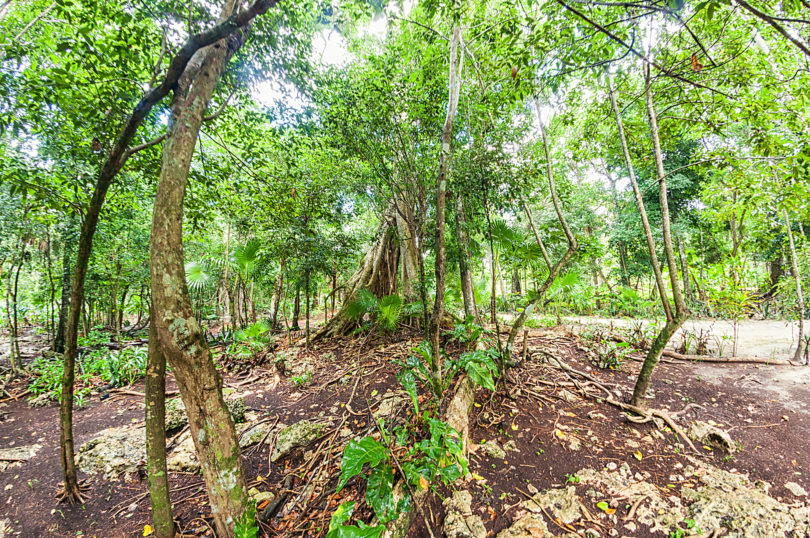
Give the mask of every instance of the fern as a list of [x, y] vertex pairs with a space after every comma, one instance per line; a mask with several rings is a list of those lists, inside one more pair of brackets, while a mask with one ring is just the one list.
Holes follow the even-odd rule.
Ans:
[[396, 295], [389, 295], [380, 300], [378, 308], [377, 322], [385, 331], [392, 332], [398, 327], [402, 312], [403, 304], [402, 299]]

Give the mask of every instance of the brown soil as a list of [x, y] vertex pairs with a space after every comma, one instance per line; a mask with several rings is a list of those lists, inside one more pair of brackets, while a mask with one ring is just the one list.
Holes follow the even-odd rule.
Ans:
[[[655, 426], [631, 423], [613, 406], [577, 396], [566, 401], [559, 383], [568, 379], [561, 371], [534, 359], [511, 371], [510, 396], [501, 391], [491, 400], [489, 391], [479, 390], [471, 417], [472, 456], [469, 470], [486, 480], [470, 480], [474, 512], [482, 517], [491, 536], [510, 525], [530, 486], [540, 489], [562, 486], [584, 467], [601, 469], [610, 462], [629, 464], [633, 472], [648, 472], [652, 483], [667, 489], [675, 462], [686, 462], [673, 433], [664, 433], [665, 440], [651, 435]], [[385, 338], [331, 340], [310, 352], [312, 379], [304, 388], [278, 373], [271, 361], [238, 375], [226, 375], [226, 386], [252, 379], [235, 390], [247, 392], [246, 405], [271, 419], [290, 424], [303, 417], [311, 420], [320, 413], [333, 418], [324, 436], [308, 448], [271, 465], [267, 445], [245, 451], [245, 466], [250, 486], [279, 492], [286, 474], [294, 473], [292, 500], [312, 478], [317, 485], [307, 499], [287, 503], [280, 516], [264, 527], [267, 536], [322, 536], [338, 503], [362, 497], [362, 481], [354, 480], [338, 495], [335, 490], [344, 439], [336, 435], [346, 426], [355, 434], [372, 432], [369, 415], [387, 390], [400, 390], [392, 358], [405, 358], [420, 337], [414, 332]], [[90, 487], [84, 506], [56, 504], [54, 498], [60, 481], [57, 406], [34, 409], [21, 398], [0, 403], [0, 448], [40, 443], [44, 446], [33, 459], [0, 474], [0, 519], [7, 518], [18, 536], [140, 536], [150, 520], [145, 477], [136, 475], [131, 481], [107, 482], [99, 476], [85, 477]], [[729, 471], [734, 469], [773, 484], [772, 496], [793, 499], [783, 484], [791, 480], [810, 490], [810, 453], [804, 447], [810, 435], [810, 420], [805, 414], [744, 384], [745, 374], [758, 367], [736, 365], [724, 366], [731, 378], [701, 376], [701, 366], [663, 363], [654, 375], [652, 407], [678, 411], [691, 406], [677, 421], [712, 420], [723, 425], [743, 448], [730, 457], [699, 447], [699, 457]], [[143, 403], [137, 396], [113, 395], [103, 401], [96, 394], [74, 415], [77, 447], [103, 429], [143, 420]], [[574, 338], [535, 330], [530, 334], [530, 349], [555, 349], [554, 354], [574, 368], [586, 371], [626, 397], [632, 389], [639, 363], [627, 362], [619, 372], [591, 367]], [[175, 516], [188, 535], [209, 535], [210, 512], [199, 474], [171, 473]], [[492, 438], [503, 445], [512, 439], [520, 452], [508, 452], [505, 460], [495, 460], [474, 446]], [[425, 511], [437, 537], [444, 515], [440, 498], [434, 496]], [[409, 536], [426, 536], [424, 520], [417, 515]], [[12, 395], [24, 391], [24, 382], [6, 388]], [[371, 511], [362, 507], [356, 515], [369, 522]], [[329, 351], [336, 357], [328, 363], [316, 358]], [[562, 527], [548, 519], [549, 530], [562, 534]], [[580, 450], [569, 448], [572, 436], [581, 440]], [[646, 536], [642, 530], [634, 533], [622, 529], [622, 536]], [[407, 412], [404, 406], [395, 420], [403, 420]], [[141, 383], [130, 388], [142, 392]]]

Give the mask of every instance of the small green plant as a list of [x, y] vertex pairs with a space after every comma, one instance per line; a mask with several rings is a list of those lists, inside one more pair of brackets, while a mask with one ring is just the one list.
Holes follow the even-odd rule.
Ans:
[[701, 535], [703, 534], [702, 530], [696, 526], [695, 519], [687, 518], [681, 523], [685, 525], [685, 529], [681, 527], [676, 527], [670, 531], [670, 538], [683, 538], [688, 535], [695, 535], [693, 534]]
[[475, 345], [480, 337], [486, 332], [485, 328], [478, 324], [473, 316], [467, 316], [463, 322], [458, 323], [454, 326], [453, 331], [449, 334], [463, 344], [464, 344], [467, 350], [473, 349]]
[[383, 525], [373, 527], [367, 526], [363, 521], [358, 522], [358, 526], [350, 525], [344, 525], [352, 516], [356, 503], [352, 501], [342, 503], [333, 514], [330, 523], [329, 529], [327, 533], [327, 538], [378, 538], [385, 528]]
[[346, 314], [349, 318], [362, 323], [361, 330], [379, 328], [386, 332], [394, 332], [399, 325], [403, 312], [403, 300], [397, 295], [389, 295], [379, 299], [367, 289], [362, 289], [358, 293], [356, 298], [348, 304]]
[[307, 371], [303, 374], [294, 376], [291, 379], [293, 383], [297, 386], [301, 387], [307, 385], [311, 381], [312, 375], [312, 371]]
[[235, 538], [257, 538], [258, 534], [258, 528], [256, 520], [257, 512], [255, 502], [250, 501], [247, 507], [235, 524], [234, 531]]
[[566, 478], [566, 482], [564, 483], [578, 484], [581, 480], [579, 476], [575, 474], [566, 474], [565, 476]]

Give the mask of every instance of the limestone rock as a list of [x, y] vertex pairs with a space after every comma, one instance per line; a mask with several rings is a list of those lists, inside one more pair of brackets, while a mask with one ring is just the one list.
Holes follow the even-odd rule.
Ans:
[[127, 476], [137, 471], [138, 467], [144, 464], [146, 458], [145, 445], [145, 431], [142, 425], [130, 424], [119, 427], [114, 427], [103, 430], [93, 439], [82, 445], [77, 452], [77, 464], [82, 471], [88, 474], [102, 473], [107, 480], [116, 480], [122, 473]]
[[481, 448], [485, 454], [496, 459], [506, 459], [506, 452], [495, 440], [489, 440], [481, 445]]
[[320, 436], [325, 428], [325, 424], [314, 423], [304, 420], [302, 420], [280, 431], [276, 440], [270, 460], [274, 463], [297, 448], [301, 448], [306, 446]]
[[713, 446], [730, 454], [734, 452], [734, 442], [728, 433], [713, 425], [702, 421], [694, 421], [688, 428], [687, 434], [691, 439], [699, 442], [705, 445]]
[[549, 511], [553, 516], [558, 518], [564, 523], [569, 524], [581, 519], [580, 503], [574, 486], [570, 486], [566, 488], [552, 489], [543, 491], [535, 495], [529, 500], [524, 502], [523, 506], [530, 511], [534, 513], [542, 513], [543, 509]]
[[784, 484], [784, 487], [794, 495], [798, 497], [807, 496], [808, 494], [804, 488], [798, 484], [794, 482], [788, 482]]
[[497, 538], [552, 538], [555, 536], [548, 529], [542, 514], [535, 514], [529, 513], [519, 517], [515, 521], [509, 528], [505, 529], [498, 533]]
[[261, 503], [266, 500], [269, 501], [273, 501], [276, 497], [273, 492], [265, 491], [260, 491], [254, 487], [248, 490], [248, 493], [252, 499], [256, 502], [257, 505]]
[[43, 393], [29, 400], [28, 404], [32, 407], [44, 407], [49, 405], [55, 402], [51, 394], [47, 393]]
[[0, 449], [0, 472], [3, 472], [10, 468], [18, 467], [22, 465], [23, 461], [3, 461], [4, 458], [12, 459], [28, 460], [35, 456], [42, 447], [38, 444], [33, 445], [12, 447], [10, 448]]
[[[179, 397], [171, 399], [166, 401], [166, 430], [169, 431], [178, 429], [187, 425], [188, 421], [184, 404]], [[225, 403], [228, 408], [235, 423], [241, 423], [245, 422], [246, 407], [243, 397], [227, 398]]]
[[472, 497], [468, 491], [464, 490], [457, 490], [452, 497], [447, 498], [443, 503], [446, 509], [446, 515], [444, 523], [444, 531], [446, 538], [485, 538], [487, 534], [486, 529], [480, 517], [472, 513], [471, 505]]

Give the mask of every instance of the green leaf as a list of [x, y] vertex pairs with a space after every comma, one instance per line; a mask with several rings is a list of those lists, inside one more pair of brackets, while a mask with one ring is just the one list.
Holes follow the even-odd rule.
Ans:
[[365, 498], [367, 503], [374, 511], [378, 518], [382, 523], [386, 523], [396, 517], [396, 504], [393, 493], [393, 470], [390, 465], [386, 464], [373, 468], [367, 482]]
[[387, 449], [381, 444], [368, 435], [359, 441], [352, 440], [347, 446], [344, 451], [341, 463], [341, 474], [337, 490], [340, 491], [345, 485], [348, 480], [362, 471], [363, 466], [367, 463], [373, 468], [378, 465], [381, 461], [387, 457]]
[[410, 397], [414, 406], [415, 414], [418, 415], [419, 413], [417, 386], [416, 378], [413, 370], [406, 367], [401, 370], [397, 375], [398, 379], [407, 393]]
[[344, 523], [350, 519], [355, 507], [356, 502], [344, 502], [338, 508], [333, 515], [330, 524], [327, 538], [378, 538], [385, 527], [381, 525], [375, 527], [371, 527], [360, 521], [358, 526], [344, 526]]

